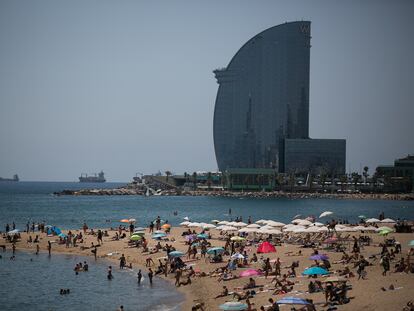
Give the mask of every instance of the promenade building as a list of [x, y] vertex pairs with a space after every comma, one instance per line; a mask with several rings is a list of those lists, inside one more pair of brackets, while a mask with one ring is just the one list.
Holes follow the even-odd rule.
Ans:
[[[270, 28], [258, 34], [245, 43], [233, 57], [227, 67], [213, 71], [219, 85], [215, 105], [213, 130], [215, 151], [219, 170], [223, 171], [236, 168], [270, 168], [281, 172], [303, 170], [307, 172], [319, 168], [330, 168], [332, 173], [340, 174], [345, 172], [345, 140], [314, 140], [309, 138], [309, 92], [311, 23], [307, 21], [298, 21], [283, 24]], [[332, 149], [339, 145], [340, 149]], [[318, 152], [321, 156], [317, 157]]]

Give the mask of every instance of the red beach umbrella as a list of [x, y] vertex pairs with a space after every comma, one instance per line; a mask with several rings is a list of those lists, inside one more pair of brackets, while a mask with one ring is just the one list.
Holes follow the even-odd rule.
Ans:
[[276, 252], [276, 248], [270, 243], [266, 241], [265, 241], [258, 246], [257, 253], [267, 253]]

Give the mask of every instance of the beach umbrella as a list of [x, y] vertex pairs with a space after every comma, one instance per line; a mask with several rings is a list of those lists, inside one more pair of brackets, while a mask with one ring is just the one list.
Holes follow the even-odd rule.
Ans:
[[65, 238], [66, 236], [66, 234], [62, 233], [61, 232], [58, 236], [62, 238]]
[[145, 234], [145, 232], [141, 231], [137, 231], [133, 233], [133, 237], [135, 235], [144, 236]]
[[238, 236], [234, 236], [229, 240], [234, 241], [244, 241], [245, 239], [245, 238]]
[[129, 224], [130, 222], [131, 224], [136, 222], [136, 219], [132, 218], [128, 220]]
[[248, 307], [248, 305], [244, 303], [234, 301], [228, 302], [227, 302], [218, 306], [222, 310], [236, 311], [241, 310], [246, 310]]
[[260, 225], [256, 224], [250, 224], [245, 227], [247, 228], [260, 228]]
[[192, 222], [187, 225], [189, 227], [200, 227], [201, 226], [200, 223], [196, 222]]
[[152, 233], [154, 234], [159, 234], [157, 233], [165, 234], [165, 232], [161, 230], [157, 230]]
[[394, 231], [390, 230], [392, 231], [388, 230], [384, 230], [386, 229], [379, 231], [379, 233], [378, 234], [382, 236], [385, 236]]
[[332, 215], [334, 213], [330, 211], [326, 211], [322, 213], [321, 213], [319, 217], [320, 218], [321, 218]]
[[142, 239], [143, 238], [139, 235], [132, 235], [130, 238], [131, 241], [137, 241]]
[[330, 230], [325, 226], [321, 226], [323, 227], [318, 227], [318, 232], [327, 232]]
[[276, 252], [276, 248], [270, 243], [266, 241], [260, 244], [259, 245], [257, 249], [257, 253], [265, 253]]
[[268, 221], [266, 220], [262, 219], [255, 222], [257, 224], [264, 224]]
[[296, 297], [285, 297], [275, 302], [278, 304], [292, 304], [305, 305], [310, 304], [309, 302], [304, 299]]
[[325, 225], [324, 224], [320, 222], [315, 222], [311, 225], [314, 226], [320, 227]]
[[262, 272], [260, 270], [252, 269], [249, 269], [242, 271], [239, 276], [242, 277], [249, 277], [253, 276], [262, 275]]
[[312, 227], [307, 227], [309, 228], [305, 229], [305, 232], [309, 233], [313, 233], [320, 232], [318, 227], [314, 226], [310, 226]]
[[218, 220], [211, 220], [212, 223], [217, 224], [221, 221]]
[[396, 223], [396, 221], [392, 219], [388, 218], [381, 220], [381, 223]]
[[373, 226], [369, 226], [365, 228], [365, 231], [375, 231], [373, 232], [379, 231], [378, 228], [377, 228]]
[[238, 229], [238, 228], [230, 226], [226, 226], [220, 230], [225, 231], [237, 231]]
[[185, 238], [188, 242], [189, 241], [196, 239], [196, 235], [194, 234], [188, 234], [190, 235], [186, 235]]
[[281, 227], [285, 226], [285, 224], [281, 222], [278, 222], [271, 220], [267, 222], [266, 221], [266, 225], [273, 227]]
[[173, 251], [169, 253], [168, 256], [171, 257], [180, 257], [184, 256], [184, 253], [180, 251]]
[[364, 215], [359, 215], [358, 217], [362, 219], [365, 219], [367, 217]]
[[187, 216], [183, 218], [185, 221], [189, 221], [190, 220], [188, 216]]
[[204, 239], [208, 239], [209, 236], [206, 234], [199, 234], [198, 233], [197, 238]]
[[298, 225], [304, 226], [308, 226], [312, 225], [312, 222], [308, 220], [299, 220], [295, 223]]
[[183, 226], [187, 226], [191, 223], [189, 221], [185, 221], [183, 222], [182, 222], [178, 225]]
[[299, 214], [295, 215], [292, 219], [296, 219], [302, 216], [301, 215], [301, 214]]
[[212, 229], [216, 228], [216, 226], [212, 224], [204, 224], [202, 227], [202, 228], [207, 229]]
[[119, 221], [122, 223], [129, 223], [129, 219], [123, 219]]
[[408, 245], [410, 246], [414, 246], [414, 240], [411, 240]]
[[210, 248], [207, 250], [207, 254], [213, 254], [215, 253], [220, 254], [224, 252], [225, 251], [223, 247], [212, 247], [214, 248]]
[[146, 229], [147, 228], [140, 227], [136, 227], [134, 230], [134, 232], [139, 231], [145, 231]]
[[216, 224], [220, 225], [228, 225], [229, 222], [227, 221], [221, 221]]
[[282, 234], [282, 232], [280, 230], [276, 229], [265, 229], [267, 230], [263, 230], [263, 233], [269, 234], [273, 234], [277, 235], [278, 234]]
[[330, 258], [325, 254], [317, 254], [316, 255], [312, 255], [312, 256], [308, 258], [311, 260], [326, 260]]
[[[160, 219], [160, 224], [166, 223], [165, 222], [165, 221]], [[153, 222], [154, 226], [157, 222], [155, 219]]]
[[234, 259], [244, 259], [244, 256], [243, 255], [239, 253], [236, 253], [232, 255], [231, 258]]
[[383, 226], [376, 229], [379, 231], [383, 231], [383, 230], [391, 232], [395, 231], [391, 228], [386, 226]]
[[369, 218], [371, 219], [367, 219], [366, 222], [367, 223], [378, 223], [381, 221], [379, 219], [373, 218]]
[[234, 225], [234, 227], [245, 227], [249, 224], [247, 224], [243, 222], [235, 222]]
[[169, 224], [163, 224], [161, 227], [161, 228], [166, 229], [172, 228], [171, 227], [171, 225]]
[[17, 229], [13, 229], [15, 230], [8, 231], [7, 234], [10, 235], [18, 234], [19, 232], [19, 230]]
[[164, 233], [155, 233], [157, 234], [153, 234], [152, 237], [154, 239], [159, 239], [166, 236], [166, 234]]
[[254, 228], [250, 228], [244, 227], [246, 228], [242, 228], [238, 230], [238, 232], [245, 233], [259, 232], [260, 230], [261, 229]]
[[326, 270], [320, 267], [312, 267], [307, 269], [301, 274], [306, 275], [326, 275], [330, 273]]
[[358, 231], [362, 231], [366, 230], [366, 227], [362, 226], [357, 226], [353, 227], [353, 228]]

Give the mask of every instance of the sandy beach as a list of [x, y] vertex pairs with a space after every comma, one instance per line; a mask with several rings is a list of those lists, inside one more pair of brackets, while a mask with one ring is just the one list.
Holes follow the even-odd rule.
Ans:
[[[409, 300], [414, 300], [414, 273], [394, 272], [394, 266], [402, 257], [406, 258], [410, 249], [409, 242], [414, 239], [414, 233], [390, 233], [386, 238], [394, 238], [402, 245], [402, 252], [395, 255], [390, 264], [390, 271], [383, 277], [379, 254], [382, 248], [378, 245], [386, 239], [377, 233], [341, 232], [342, 237], [349, 235], [349, 240], [343, 244], [346, 248], [346, 253], [351, 255], [353, 243], [351, 237], [368, 236], [372, 239], [370, 245], [361, 246], [360, 252], [371, 265], [366, 267], [366, 279], [358, 279], [357, 269], [351, 260], [347, 265], [355, 276], [347, 279], [347, 284], [352, 286], [347, 295], [350, 299], [349, 303], [335, 306], [340, 310], [402, 310]], [[294, 261], [298, 261], [299, 265], [296, 269], [297, 276], [288, 278], [289, 282], [294, 283], [292, 290], [285, 294], [274, 294], [275, 282], [271, 283], [273, 276], [267, 278], [263, 275], [253, 277], [256, 283], [255, 294], [250, 300], [258, 310], [263, 305], [267, 311], [269, 297], [276, 301], [286, 296], [312, 299], [317, 310], [327, 310], [324, 292], [307, 293], [309, 281], [319, 280], [324, 281], [328, 276], [318, 276], [316, 279], [301, 275], [303, 271], [316, 263], [308, 258], [314, 253], [314, 248], [303, 248], [300, 244], [282, 243], [276, 246], [276, 252], [257, 254], [259, 262], [249, 262], [257, 248], [257, 244], [247, 245], [244, 249], [248, 254], [249, 267], [238, 268], [231, 273], [235, 276], [239, 276], [240, 272], [249, 269], [258, 269], [262, 268], [260, 257], [273, 259], [280, 258], [281, 264], [281, 275], [286, 274]], [[223, 256], [223, 263], [210, 263], [208, 259], [202, 258], [199, 249], [195, 259], [187, 260], [187, 254], [182, 257], [187, 266], [191, 265], [198, 275], [191, 277], [191, 284], [177, 287], [180, 292], [184, 293], [186, 298], [181, 307], [182, 310], [189, 310], [198, 303], [204, 303], [204, 310], [219, 310], [218, 305], [233, 300], [233, 295], [215, 299], [225, 285], [232, 292], [238, 291], [249, 282], [249, 277], [242, 277], [225, 281], [219, 281], [219, 277], [208, 275], [217, 268], [225, 266], [230, 256]], [[121, 254], [125, 254], [127, 265], [131, 263], [135, 271], [141, 268], [145, 271], [146, 258], [151, 257], [154, 263], [151, 267], [155, 272], [160, 258], [163, 262], [166, 252], [162, 250], [153, 254], [143, 253], [143, 248], [128, 247], [129, 232], [125, 232], [127, 237], [116, 241], [112, 239], [118, 230], [101, 229], [108, 231], [108, 236], [103, 236], [103, 242], [97, 249], [97, 260], [107, 259], [113, 262], [114, 272], [119, 268], [119, 260]], [[16, 248], [34, 253], [36, 249], [36, 244], [26, 242], [30, 236], [39, 235], [40, 240], [39, 244], [41, 252], [47, 252], [48, 241], [52, 242], [52, 254], [57, 253], [78, 254], [92, 257], [89, 266], [93, 266], [93, 254], [90, 249], [91, 243], [98, 244], [97, 236], [88, 234], [83, 235], [83, 243], [73, 246], [67, 247], [63, 244], [58, 244], [58, 236], [48, 236], [44, 233], [37, 232], [33, 233], [22, 233], [20, 241], [16, 243]], [[188, 249], [185, 238], [181, 234], [189, 228], [173, 227], [165, 240], [160, 241], [161, 246], [172, 245], [176, 250], [186, 253]], [[344, 270], [345, 263], [336, 263], [341, 260], [343, 253], [326, 248], [327, 244], [322, 244], [317, 247], [319, 254], [326, 254], [329, 258], [331, 276], [338, 276], [337, 270]], [[221, 239], [220, 231], [212, 228], [209, 232], [212, 237], [208, 241], [212, 247], [225, 246], [225, 240]], [[159, 241], [152, 239], [147, 227], [145, 233], [150, 249], [154, 247]], [[167, 276], [160, 275], [174, 284], [175, 280], [173, 272]], [[280, 310], [289, 310], [293, 305], [281, 305]], [[188, 272], [184, 271], [180, 281], [186, 281]], [[10, 249], [12, 244], [1, 241], [3, 245]], [[76, 234], [84, 231], [75, 228], [72, 233]], [[200, 234], [201, 228], [190, 228]], [[395, 290], [389, 290], [390, 285], [394, 286]], [[300, 250], [302, 255], [296, 255]], [[414, 262], [413, 255], [410, 263]], [[203, 272], [207, 276], [200, 276]]]

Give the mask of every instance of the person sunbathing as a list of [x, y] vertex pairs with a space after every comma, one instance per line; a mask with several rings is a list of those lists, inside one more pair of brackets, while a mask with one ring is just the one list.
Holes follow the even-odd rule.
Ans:
[[228, 296], [229, 292], [227, 287], [225, 286], [223, 286], [223, 289], [221, 293], [214, 298], [216, 299], [221, 297], [225, 297]]
[[249, 289], [254, 288], [256, 287], [256, 283], [254, 279], [253, 278], [249, 278], [249, 282], [242, 288], [245, 289]]

